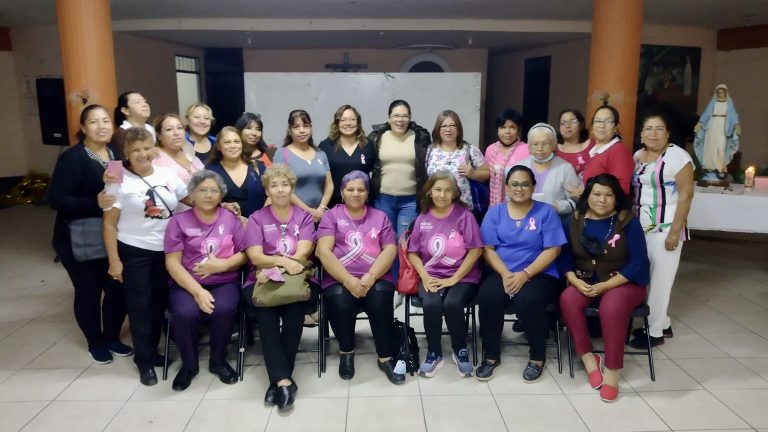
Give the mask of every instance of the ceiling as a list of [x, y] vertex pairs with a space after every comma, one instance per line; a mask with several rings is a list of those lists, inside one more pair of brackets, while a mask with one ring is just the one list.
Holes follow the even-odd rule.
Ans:
[[[198, 46], [260, 48], [390, 48], [414, 44], [441, 44], [462, 47], [488, 48], [495, 51], [520, 49], [588, 37], [593, 0], [111, 0], [114, 29], [152, 38]], [[651, 24], [676, 25], [716, 29], [768, 24], [768, 0], [644, 0], [644, 22]], [[56, 24], [55, 0], [0, 0], [0, 26], [7, 27]], [[288, 23], [284, 30], [270, 24], [265, 32], [262, 27], [273, 22]], [[511, 29], [499, 29], [505, 20], [509, 20]], [[524, 23], [525, 31], [516, 31], [515, 24]], [[579, 26], [560, 25], [567, 22], [583, 24]], [[313, 26], [317, 23], [324, 23], [321, 30]], [[487, 22], [495, 23], [489, 28], [485, 27]], [[436, 28], [445, 23], [445, 28]]]

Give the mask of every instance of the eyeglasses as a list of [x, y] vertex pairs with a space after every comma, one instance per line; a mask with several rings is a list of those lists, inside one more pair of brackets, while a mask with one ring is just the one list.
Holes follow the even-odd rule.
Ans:
[[579, 123], [579, 120], [574, 118], [574, 119], [560, 121], [560, 126], [575, 125]]
[[522, 190], [529, 189], [532, 185], [533, 184], [529, 182], [519, 183], [514, 182], [516, 183], [511, 183], [507, 185], [512, 189]]
[[203, 195], [219, 195], [221, 192], [221, 190], [216, 188], [199, 188], [201, 189], [197, 189], [197, 192]]
[[662, 133], [666, 132], [667, 130], [665, 127], [661, 126], [657, 127], [644, 127], [642, 130], [643, 133], [649, 133], [653, 132]]
[[357, 123], [357, 119], [355, 118], [341, 118], [339, 121], [339, 123]]
[[441, 124], [440, 129], [445, 130], [452, 129], [456, 129], [458, 128], [457, 125], [453, 124], [448, 124], [450, 125], [442, 125]]
[[392, 114], [389, 117], [394, 120], [406, 120], [410, 118], [410, 115]]
[[598, 126], [609, 126], [615, 124], [615, 121], [610, 119], [597, 119], [593, 120], [593, 125]]

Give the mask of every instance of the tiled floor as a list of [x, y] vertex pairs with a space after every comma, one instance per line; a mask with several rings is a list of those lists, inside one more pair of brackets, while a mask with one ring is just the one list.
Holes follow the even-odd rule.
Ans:
[[[657, 381], [651, 383], [646, 361], [641, 358], [626, 359], [619, 401], [605, 405], [588, 385], [581, 367], [573, 380], [557, 373], [556, 361], [550, 360], [543, 381], [527, 386], [520, 377], [525, 357], [521, 348], [507, 348], [500, 368], [489, 383], [458, 378], [450, 363], [433, 379], [409, 378], [404, 386], [392, 387], [375, 367], [371, 340], [360, 341], [356, 378], [349, 383], [336, 376], [337, 355], [329, 356], [329, 372], [318, 380], [313, 355], [301, 353], [295, 377], [300, 387], [295, 408], [288, 416], [263, 406], [261, 399], [266, 387], [266, 374], [259, 355], [249, 355], [245, 381], [228, 387], [203, 371], [186, 392], [172, 392], [169, 380], [153, 387], [141, 387], [131, 360], [119, 358], [111, 365], [93, 365], [71, 311], [72, 287], [62, 267], [55, 263], [49, 246], [53, 213], [45, 208], [18, 206], [0, 211], [0, 362], [0, 431], [200, 431], [223, 430], [262, 431], [356, 431], [551, 430], [555, 431], [768, 430], [768, 245], [759, 243], [695, 240], [686, 245], [671, 305], [675, 337], [655, 352]], [[311, 344], [317, 333], [306, 331], [304, 343]], [[359, 334], [370, 332], [361, 323]], [[173, 378], [178, 366], [177, 361], [170, 373]]]

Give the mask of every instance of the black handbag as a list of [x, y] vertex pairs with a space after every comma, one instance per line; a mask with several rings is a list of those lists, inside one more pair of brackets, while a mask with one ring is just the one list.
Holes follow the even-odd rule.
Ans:
[[100, 217], [93, 217], [73, 220], [68, 223], [72, 253], [77, 262], [81, 262], [98, 259], [102, 259], [108, 257], [103, 239], [102, 230], [103, 219]]

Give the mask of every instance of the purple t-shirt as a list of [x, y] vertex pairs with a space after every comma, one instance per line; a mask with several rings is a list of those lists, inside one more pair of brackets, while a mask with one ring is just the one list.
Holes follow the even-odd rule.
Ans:
[[206, 261], [209, 253], [220, 259], [226, 259], [243, 250], [244, 231], [242, 223], [233, 213], [218, 207], [216, 219], [213, 223], [207, 223], [199, 219], [193, 208], [175, 215], [170, 220], [166, 229], [164, 241], [164, 253], [182, 252], [182, 265], [199, 283], [207, 285], [229, 282], [239, 277], [239, 271], [235, 270], [211, 275], [203, 279], [193, 273], [194, 264]]
[[[369, 271], [371, 266], [386, 245], [396, 245], [395, 233], [385, 213], [381, 211], [367, 206], [363, 217], [359, 219], [352, 219], [343, 204], [339, 204], [325, 213], [319, 224], [317, 231], [317, 238], [328, 236], [334, 237], [335, 243], [333, 250], [334, 254], [351, 275], [359, 278]], [[341, 282], [334, 279], [330, 274], [326, 272], [323, 283], [324, 289], [331, 285]], [[391, 272], [387, 271], [380, 279], [394, 283]]]
[[[408, 252], [419, 253], [426, 270], [430, 276], [442, 279], [451, 277], [460, 267], [469, 249], [483, 247], [483, 243], [478, 225], [475, 218], [470, 211], [462, 206], [454, 205], [448, 215], [442, 218], [435, 217], [431, 211], [418, 215], [409, 242]], [[467, 283], [480, 283], [480, 269], [477, 262], [469, 272], [460, 282]]]
[[[291, 215], [287, 223], [280, 222], [273, 212], [271, 206], [267, 206], [251, 214], [246, 230], [244, 244], [245, 249], [255, 246], [262, 246], [264, 255], [279, 255], [290, 256], [296, 253], [298, 242], [304, 240], [315, 242], [315, 233], [313, 219], [309, 213], [296, 206], [292, 205]], [[250, 271], [245, 285], [256, 283], [254, 271]]]
[[[563, 245], [567, 242], [559, 216], [551, 205], [533, 200], [533, 206], [527, 215], [519, 221], [514, 220], [509, 216], [506, 203], [493, 206], [488, 210], [481, 227], [482, 238], [486, 246], [494, 246], [496, 252], [510, 271], [515, 272], [521, 271], [532, 263], [544, 249]], [[554, 261], [542, 272], [557, 278], [558, 274]]]

